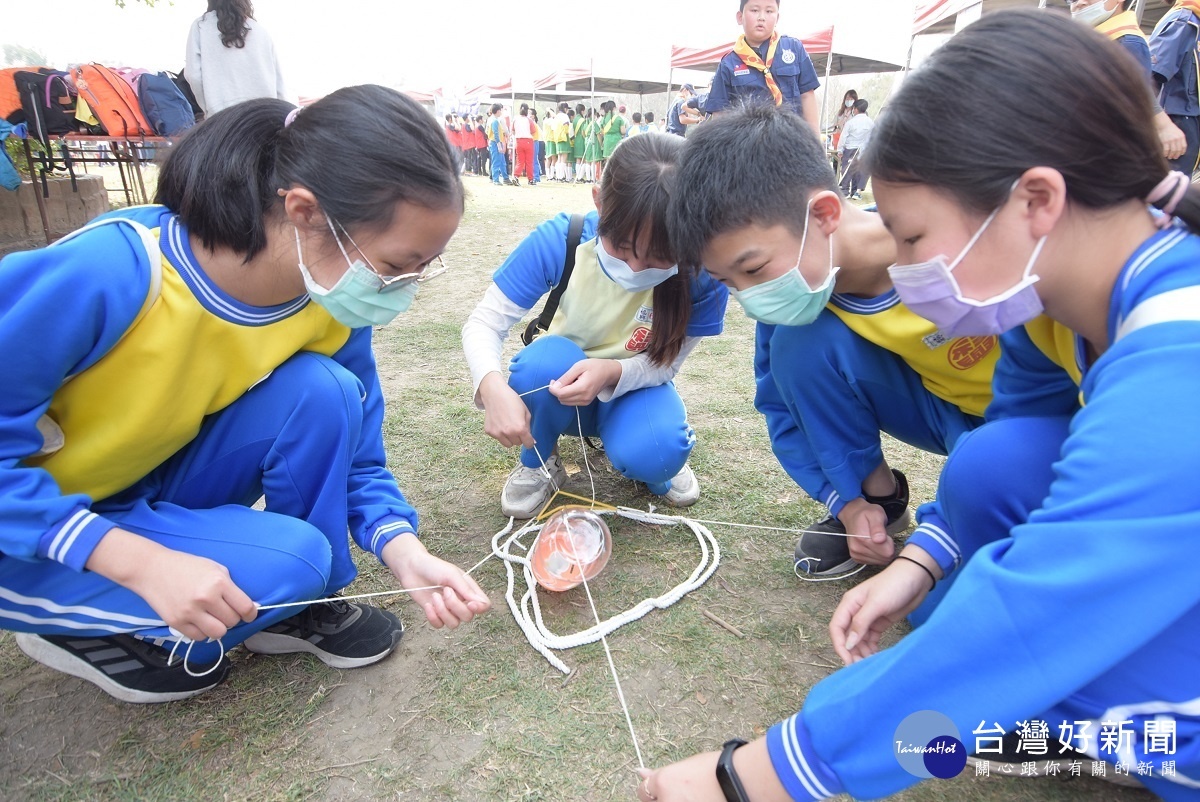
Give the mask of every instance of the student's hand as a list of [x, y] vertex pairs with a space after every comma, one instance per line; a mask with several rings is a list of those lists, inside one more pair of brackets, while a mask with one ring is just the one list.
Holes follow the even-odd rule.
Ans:
[[421, 606], [430, 624], [436, 628], [446, 627], [453, 629], [490, 609], [490, 600], [474, 580], [459, 567], [431, 555], [415, 535], [405, 534], [394, 539], [385, 546], [381, 556], [402, 587], [413, 589], [440, 585], [445, 587], [433, 590], [418, 590], [410, 594], [414, 601]]
[[505, 447], [522, 446], [532, 448], [536, 445], [530, 429], [531, 415], [524, 401], [504, 380], [498, 373], [489, 373], [480, 384], [479, 391], [480, 400], [485, 410], [485, 432]]
[[857, 562], [869, 565], [885, 565], [894, 558], [896, 545], [886, 531], [887, 518], [886, 513], [881, 506], [871, 503], [860, 497], [847, 503], [839, 513], [838, 518], [844, 525], [848, 534], [856, 536], [848, 538], [850, 555]]
[[592, 403], [600, 392], [609, 387], [614, 387], [619, 382], [622, 370], [619, 361], [610, 359], [588, 359], [580, 360], [558, 379], [550, 382], [550, 392], [566, 406], [586, 406]]
[[212, 560], [170, 549], [134, 533], [114, 528], [101, 539], [86, 564], [87, 568], [131, 590], [142, 598], [166, 624], [190, 640], [201, 641], [223, 637], [237, 623], [253, 621], [257, 615], [256, 605], [232, 580], [226, 567]]
[[1165, 158], [1169, 160], [1180, 158], [1186, 152], [1187, 146], [1186, 135], [1173, 122], [1165, 112], [1159, 112], [1155, 117], [1155, 124]]
[[[711, 751], [696, 755], [656, 770], [638, 769], [641, 780], [637, 787], [636, 798], [642, 802], [724, 802], [725, 797], [716, 778], [716, 768], [721, 751]], [[760, 738], [738, 748], [733, 755], [734, 767], [745, 788], [747, 796], [755, 802], [788, 802], [791, 798], [787, 793], [772, 766], [765, 739]]]
[[[918, 566], [906, 560], [897, 560], [881, 573], [857, 585], [845, 594], [835, 611], [829, 626], [830, 635], [836, 652], [845, 664], [849, 665], [878, 651], [881, 636], [892, 626], [918, 607], [930, 590], [930, 576]], [[905, 555], [929, 564], [933, 564], [933, 559], [915, 546], [905, 548]], [[934, 565], [934, 574], [939, 573]]]

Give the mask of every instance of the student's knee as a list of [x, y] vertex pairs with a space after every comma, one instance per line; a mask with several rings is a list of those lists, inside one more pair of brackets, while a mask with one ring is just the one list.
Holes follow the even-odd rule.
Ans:
[[329, 357], [305, 351], [294, 356], [282, 364], [262, 385], [270, 385], [270, 391], [277, 394], [281, 403], [292, 405], [294, 419], [301, 425], [310, 426], [312, 432], [328, 431], [343, 422], [356, 439], [363, 417], [363, 403], [366, 391], [360, 379], [348, 369]]
[[319, 598], [325, 595], [332, 569], [332, 549], [325, 535], [313, 525], [299, 519], [267, 512], [259, 513], [262, 520], [256, 527], [259, 536], [237, 563], [228, 566], [235, 581], [257, 602], [263, 605]]
[[612, 466], [626, 478], [651, 484], [659, 484], [673, 478], [686, 464], [695, 443], [694, 431], [687, 421], [682, 403], [668, 386], [638, 391], [636, 396], [620, 399], [620, 407], [608, 416], [601, 434]]
[[1055, 418], [1013, 418], [988, 423], [962, 436], [954, 447], [939, 480], [938, 495], [947, 518], [956, 535], [991, 530], [998, 536], [1006, 536], [1008, 529], [1026, 520], [1030, 513], [1041, 506], [1053, 480], [1053, 464], [1058, 460], [1069, 426], [1069, 417]]
[[525, 393], [545, 386], [551, 381], [560, 377], [573, 365], [587, 357], [578, 345], [565, 337], [543, 334], [516, 354], [511, 361], [509, 383], [517, 393]]

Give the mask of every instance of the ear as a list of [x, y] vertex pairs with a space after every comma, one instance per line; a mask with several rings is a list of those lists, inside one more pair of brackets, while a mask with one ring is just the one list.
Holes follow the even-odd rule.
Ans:
[[827, 237], [833, 234], [840, 225], [842, 215], [844, 199], [837, 193], [830, 190], [823, 190], [816, 193], [811, 199], [810, 213], [813, 221]]
[[1034, 167], [1026, 171], [1019, 180], [1010, 201], [1019, 204], [1025, 218], [1029, 223], [1032, 236], [1039, 239], [1049, 234], [1064, 215], [1066, 208], [1067, 195], [1065, 180], [1060, 172], [1050, 167]]
[[326, 225], [325, 214], [315, 196], [307, 187], [294, 186], [288, 190], [279, 190], [283, 198], [284, 211], [289, 222], [299, 228], [323, 227]]
[[597, 211], [602, 214], [602, 209], [600, 187], [598, 184], [594, 184], [591, 189], [592, 198]]
[[743, 17], [743, 12], [739, 11], [736, 15], [736, 22], [739, 27], [744, 26]]

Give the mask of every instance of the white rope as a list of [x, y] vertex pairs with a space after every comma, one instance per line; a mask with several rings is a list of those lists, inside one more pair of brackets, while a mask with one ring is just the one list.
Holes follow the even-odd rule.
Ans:
[[[632, 608], [578, 632], [562, 635], [552, 632], [544, 622], [537, 592], [537, 583], [529, 563], [530, 548], [521, 553], [513, 550], [514, 545], [524, 549], [518, 540], [523, 534], [541, 532], [542, 524], [532, 520], [516, 531], [512, 531], [513, 521], [493, 537], [493, 554], [504, 562], [508, 580], [506, 600], [520, 628], [535, 649], [565, 675], [571, 670], [553, 653], [595, 642], [624, 625], [641, 618], [654, 610], [670, 607], [688, 593], [704, 585], [717, 569], [720, 561], [720, 547], [712, 533], [700, 523], [680, 516], [670, 516], [620, 507], [617, 511], [595, 510], [599, 514], [614, 515], [657, 526], [685, 525], [695, 534], [701, 553], [700, 561], [688, 578], [662, 595], [642, 600]], [[527, 588], [518, 603], [515, 596], [515, 577], [519, 565]]]

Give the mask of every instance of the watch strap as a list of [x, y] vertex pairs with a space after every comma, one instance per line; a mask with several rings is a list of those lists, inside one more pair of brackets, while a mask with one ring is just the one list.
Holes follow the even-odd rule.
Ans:
[[716, 767], [716, 777], [727, 802], [750, 802], [749, 798], [741, 781], [735, 769], [733, 761], [733, 754], [736, 749], [746, 744], [745, 740], [736, 738], [725, 742]]

